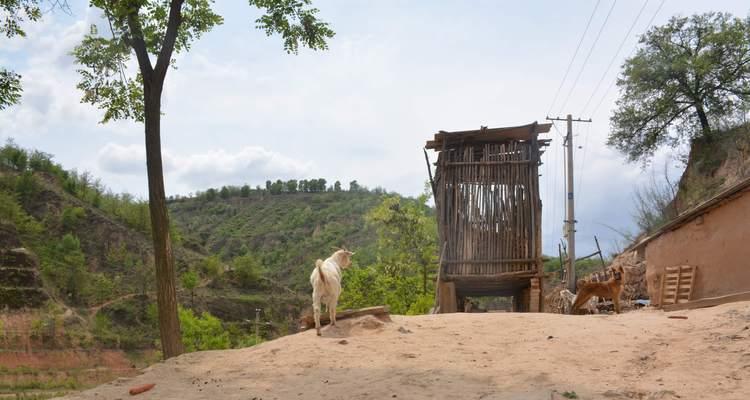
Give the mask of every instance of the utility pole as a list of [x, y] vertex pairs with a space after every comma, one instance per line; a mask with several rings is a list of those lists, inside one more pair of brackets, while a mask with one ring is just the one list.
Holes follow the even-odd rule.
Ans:
[[579, 118], [574, 120], [569, 113], [565, 119], [547, 117], [546, 120], [557, 121], [567, 121], [567, 133], [564, 145], [567, 147], [567, 164], [566, 173], [567, 171], [566, 190], [567, 194], [566, 199], [567, 208], [566, 225], [567, 247], [568, 260], [567, 269], [568, 288], [571, 292], [576, 293], [575, 252], [575, 221], [574, 182], [573, 141], [573, 122], [591, 122], [591, 119], [583, 120]]

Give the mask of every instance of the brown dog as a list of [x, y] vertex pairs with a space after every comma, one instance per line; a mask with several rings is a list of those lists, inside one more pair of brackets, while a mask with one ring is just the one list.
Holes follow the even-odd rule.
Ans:
[[612, 299], [616, 313], [620, 313], [619, 297], [622, 289], [624, 270], [621, 265], [612, 270], [612, 277], [605, 282], [585, 282], [579, 281], [579, 285], [578, 292], [571, 310], [571, 314], [577, 309], [586, 303], [591, 297], [596, 296], [602, 298]]

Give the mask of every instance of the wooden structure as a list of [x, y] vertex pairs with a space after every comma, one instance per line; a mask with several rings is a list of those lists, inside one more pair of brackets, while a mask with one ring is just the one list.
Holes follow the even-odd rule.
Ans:
[[541, 203], [539, 195], [538, 169], [542, 152], [549, 140], [538, 140], [538, 135], [549, 131], [551, 124], [539, 124], [535, 123], [524, 126], [453, 132], [440, 131], [424, 147], [438, 152], [435, 175], [432, 185], [436, 203], [439, 237], [443, 249], [438, 276], [438, 312], [455, 312], [460, 306], [460, 299], [470, 296], [514, 296], [516, 311], [540, 311], [542, 290], [540, 277], [542, 273], [541, 248]]
[[682, 266], [666, 267], [661, 284], [661, 296], [659, 304], [663, 306], [675, 304], [686, 303], [690, 301], [692, 296], [693, 284], [696, 272], [696, 267], [684, 265]]

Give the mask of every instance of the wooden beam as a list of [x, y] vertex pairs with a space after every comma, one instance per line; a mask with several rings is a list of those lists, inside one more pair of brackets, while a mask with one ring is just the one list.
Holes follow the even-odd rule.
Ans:
[[519, 271], [502, 273], [498, 274], [484, 275], [471, 275], [449, 274], [445, 274], [445, 280], [450, 281], [481, 281], [504, 280], [510, 278], [529, 278], [537, 276], [537, 270], [532, 271]]
[[[352, 310], [345, 310], [337, 312], [336, 319], [339, 320], [358, 317], [366, 315], [380, 316], [390, 314], [389, 306], [378, 306]], [[300, 318], [300, 329], [304, 330], [312, 328], [315, 326], [314, 317], [313, 315], [305, 315]], [[322, 326], [330, 322], [329, 313], [321, 313], [320, 321]]]
[[728, 295], [697, 300], [676, 304], [664, 305], [663, 310], [667, 312], [691, 309], [710, 307], [732, 302], [746, 301], [750, 301], [750, 291]]
[[536, 259], [530, 258], [528, 259], [504, 259], [482, 260], [446, 260], [442, 262], [445, 264], [496, 264], [519, 263], [531, 263], [536, 261]]
[[457, 131], [451, 132], [441, 131], [434, 135], [434, 139], [427, 142], [425, 148], [430, 149], [438, 149], [448, 142], [458, 142], [466, 144], [478, 142], [485, 143], [491, 143], [515, 140], [531, 140], [539, 134], [549, 132], [551, 124], [543, 124], [533, 123], [524, 126], [497, 128], [484, 128], [479, 130]]

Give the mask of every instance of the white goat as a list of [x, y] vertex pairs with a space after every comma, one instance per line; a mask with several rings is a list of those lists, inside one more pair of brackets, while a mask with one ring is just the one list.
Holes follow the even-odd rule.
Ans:
[[318, 337], [321, 335], [320, 328], [320, 323], [321, 301], [325, 304], [330, 316], [331, 325], [336, 325], [336, 311], [337, 303], [341, 290], [341, 277], [342, 269], [348, 268], [351, 264], [351, 257], [354, 253], [344, 249], [340, 249], [335, 252], [328, 258], [325, 261], [317, 259], [315, 268], [310, 277], [310, 281], [313, 288], [313, 292], [312, 296], [315, 325]]

